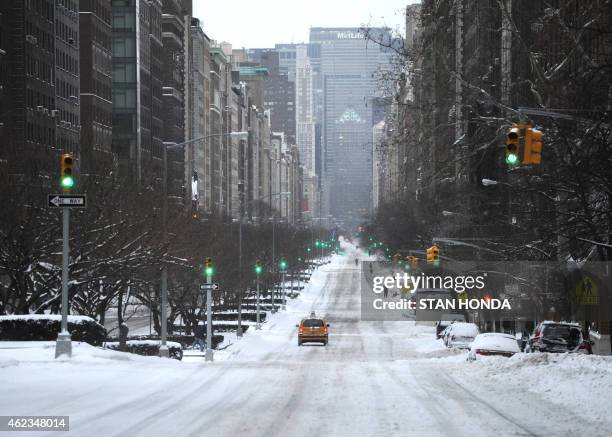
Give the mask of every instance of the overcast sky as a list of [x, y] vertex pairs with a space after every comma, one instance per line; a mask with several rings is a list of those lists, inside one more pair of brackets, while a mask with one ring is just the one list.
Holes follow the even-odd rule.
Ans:
[[308, 42], [309, 27], [358, 27], [364, 24], [379, 25], [384, 24], [403, 33], [405, 28], [403, 12], [407, 4], [416, 2], [413, 0], [223, 0], [219, 1], [201, 0], [193, 0], [194, 16], [202, 20], [204, 30], [209, 37], [218, 41], [227, 41], [237, 48], [273, 47], [275, 43], [289, 43]]

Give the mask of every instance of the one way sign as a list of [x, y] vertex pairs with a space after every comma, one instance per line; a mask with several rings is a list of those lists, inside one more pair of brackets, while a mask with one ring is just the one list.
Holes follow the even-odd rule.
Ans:
[[207, 290], [209, 289], [215, 291], [219, 289], [219, 283], [207, 283], [205, 284], [201, 284], [200, 287], [201, 290]]
[[86, 195], [71, 195], [53, 194], [49, 194], [48, 197], [48, 206], [56, 208], [86, 208]]

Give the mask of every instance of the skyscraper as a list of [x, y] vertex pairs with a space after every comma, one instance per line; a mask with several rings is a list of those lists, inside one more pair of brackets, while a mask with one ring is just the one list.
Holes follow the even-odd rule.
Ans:
[[163, 54], [162, 35], [162, 0], [147, 1], [141, 0], [112, 0], [112, 66], [113, 74], [112, 87], [113, 119], [112, 148], [119, 158], [121, 174], [126, 175], [137, 184], [147, 186], [161, 178], [161, 160], [163, 143], [162, 96], [162, 58]]
[[[366, 39], [358, 28], [310, 28], [310, 42], [320, 47], [320, 70], [323, 100], [322, 123], [322, 160], [323, 164], [322, 175], [322, 211], [324, 216], [331, 215], [336, 223], [349, 227], [355, 226], [366, 217], [370, 210], [372, 187], [372, 127], [374, 122], [373, 101], [380, 94], [377, 88], [377, 71], [388, 66], [390, 62], [390, 54], [388, 50]], [[390, 32], [386, 29], [373, 29], [376, 34], [390, 39]]]

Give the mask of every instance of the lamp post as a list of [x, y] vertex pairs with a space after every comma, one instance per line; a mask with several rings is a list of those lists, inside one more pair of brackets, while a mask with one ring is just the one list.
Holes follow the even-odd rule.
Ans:
[[[488, 187], [502, 185], [512, 188], [512, 184], [506, 182], [502, 182], [485, 178], [484, 177], [481, 181], [483, 186]], [[510, 224], [516, 224], [516, 218], [511, 216], [511, 208], [512, 192], [508, 189], [508, 207], [507, 205], [508, 219]]]
[[[220, 136], [243, 137], [249, 134], [246, 132], [228, 132], [230, 133], [213, 134], [193, 139], [178, 143], [164, 143], [162, 156], [163, 162], [163, 197], [162, 206], [163, 236], [162, 238], [164, 249], [167, 245], [167, 199], [168, 195], [167, 178], [167, 149], [182, 147], [188, 144], [214, 137]], [[166, 264], [162, 264], [161, 283], [161, 343], [159, 351], [160, 357], [169, 358], [169, 350], [167, 344], [167, 277], [168, 273]]]

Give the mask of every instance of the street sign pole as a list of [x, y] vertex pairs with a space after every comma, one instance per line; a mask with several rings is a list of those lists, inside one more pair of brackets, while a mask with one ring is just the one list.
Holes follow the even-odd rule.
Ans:
[[69, 251], [69, 208], [63, 208], [63, 240], [62, 263], [62, 309], [61, 330], [57, 337], [55, 355], [56, 358], [62, 355], [67, 355], [70, 359], [72, 350], [71, 345], [71, 336], [68, 330], [67, 320], [68, 314], [68, 273]]
[[259, 275], [257, 278], [257, 284], [256, 305], [256, 330], [260, 330], [261, 329], [260, 316], [260, 286]]
[[206, 275], [206, 284], [210, 285], [206, 288], [207, 304], [207, 322], [206, 326], [207, 330], [206, 345], [205, 361], [213, 361], [214, 355], [212, 348], [212, 287], [212, 279], [210, 275]]

